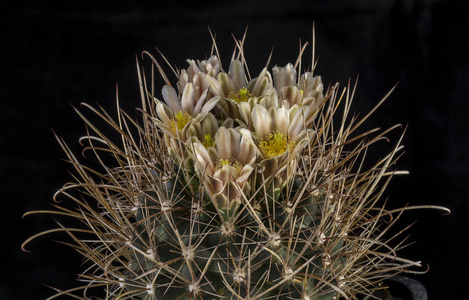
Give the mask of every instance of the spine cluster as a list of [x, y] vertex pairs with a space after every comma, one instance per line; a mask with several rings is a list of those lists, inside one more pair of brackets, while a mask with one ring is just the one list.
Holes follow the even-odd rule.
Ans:
[[[80, 113], [94, 133], [82, 138], [89, 143], [85, 151], [95, 153], [102, 170], [93, 170], [80, 163], [60, 138], [59, 141], [77, 172], [76, 181], [65, 185], [56, 195], [70, 198], [80, 209], [74, 211], [59, 205], [54, 213], [71, 217], [81, 222], [83, 229], [62, 227], [74, 240], [73, 246], [88, 260], [89, 268], [81, 276], [84, 298], [93, 291], [108, 299], [356, 299], [358, 294], [371, 294], [386, 277], [421, 264], [397, 257], [396, 251], [404, 245], [391, 246], [385, 235], [401, 210], [387, 211], [379, 200], [390, 178], [398, 172], [391, 168], [399, 156], [400, 140], [389, 154], [367, 169], [364, 163], [367, 151], [397, 125], [385, 131], [373, 130], [358, 133], [358, 128], [370, 114], [361, 119], [348, 115], [354, 92], [349, 86], [341, 90], [337, 84], [325, 90], [321, 78], [311, 72], [297, 73], [297, 65], [288, 64], [284, 67], [264, 68], [256, 78], [250, 79], [240, 47], [235, 53], [227, 71], [223, 70], [217, 55], [202, 61], [188, 60], [189, 68], [175, 72], [178, 82], [170, 83], [159, 64], [154, 62], [166, 81], [160, 97], [153, 92], [142, 69], [138, 66], [142, 97], [142, 122], [136, 122], [121, 110], [116, 120], [104, 111], [86, 105], [119, 133], [121, 146], [111, 140]], [[71, 295], [80, 289], [58, 292], [56, 296]]]

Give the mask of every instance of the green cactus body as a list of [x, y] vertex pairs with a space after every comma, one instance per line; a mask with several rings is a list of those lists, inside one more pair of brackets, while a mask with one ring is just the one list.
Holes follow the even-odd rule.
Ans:
[[[312, 196], [310, 190], [301, 191], [304, 181], [298, 177], [282, 189], [270, 187], [271, 192], [259, 190], [253, 197], [239, 200], [237, 205], [224, 212], [215, 206], [207, 194], [192, 191], [187, 184], [187, 175], [180, 174], [179, 168], [174, 166], [174, 177], [162, 182], [157, 169], [153, 173], [151, 188], [140, 199], [141, 205], [135, 216], [136, 231], [140, 233], [132, 242], [128, 251], [130, 268], [124, 275], [120, 287], [136, 299], [146, 299], [152, 295], [159, 299], [330, 299], [337, 294], [329, 285], [337, 285], [337, 272], [342, 269], [344, 247], [342, 238], [319, 236], [315, 229], [320, 222], [325, 199], [325, 195]], [[146, 277], [154, 277], [145, 287], [135, 283]]]
[[[144, 123], [140, 124], [121, 111], [116, 122], [105, 112], [87, 106], [120, 133], [123, 144], [120, 148], [80, 113], [98, 136], [85, 138], [104, 170], [91, 170], [80, 163], [61, 139], [59, 141], [79, 175], [76, 183], [67, 184], [58, 194], [70, 199], [79, 207], [76, 211], [58, 205], [56, 215], [69, 216], [81, 222], [85, 229], [60, 227], [73, 238], [75, 248], [84, 255], [90, 266], [82, 276], [84, 300], [91, 290], [105, 293], [104, 299], [251, 299], [288, 299], [313, 300], [355, 299], [359, 293], [371, 295], [385, 277], [421, 264], [400, 258], [395, 254], [401, 245], [392, 248], [383, 237], [395, 221], [391, 217], [402, 210], [388, 211], [378, 202], [391, 177], [399, 172], [391, 169], [401, 148], [398, 143], [386, 157], [367, 170], [363, 165], [366, 153], [373, 144], [383, 139], [385, 134], [397, 126], [383, 132], [374, 130], [352, 135], [368, 116], [360, 120], [347, 118], [353, 93], [339, 92], [338, 83], [325, 91], [320, 77], [308, 72], [297, 75], [294, 65], [262, 70], [257, 78], [248, 80], [243, 67], [246, 63], [235, 54], [228, 72], [223, 71], [216, 55], [202, 61], [189, 60], [189, 68], [178, 72], [178, 91], [168, 84], [161, 89], [164, 102], [156, 99], [153, 92], [148, 91], [144, 74], [139, 68]], [[100, 157], [109, 153], [116, 163], [110, 166]], [[336, 116], [339, 103], [344, 103], [343, 116]], [[79, 289], [58, 292], [57, 296], [70, 295]]]

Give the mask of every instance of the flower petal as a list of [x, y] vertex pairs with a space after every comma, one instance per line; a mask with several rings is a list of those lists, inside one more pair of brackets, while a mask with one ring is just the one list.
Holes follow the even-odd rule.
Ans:
[[216, 105], [220, 99], [220, 97], [216, 96], [214, 97], [213, 97], [207, 101], [205, 103], [200, 112], [201, 115], [205, 115], [213, 109]]
[[166, 103], [173, 113], [178, 113], [176, 112], [182, 111], [182, 107], [177, 95], [176, 90], [168, 85], [165, 85], [162, 89], [162, 95]]
[[225, 183], [219, 179], [211, 176], [206, 176], [204, 181], [205, 183], [205, 185], [211, 195], [215, 195], [220, 193], [222, 192], [225, 185]]
[[198, 99], [193, 111], [193, 114], [196, 115], [200, 114], [206, 104], [206, 102], [205, 101], [208, 93], [208, 89], [206, 89]]
[[192, 80], [195, 74], [200, 73], [198, 72], [202, 72], [201, 71], [197, 65], [195, 61], [196, 60], [192, 60], [188, 59], [187, 61], [189, 64], [190, 65], [188, 69], [187, 68], [187, 73], [189, 78], [189, 82], [192, 82]]
[[222, 88], [218, 80], [210, 76], [206, 76], [205, 80], [208, 82], [210, 92], [214, 95], [220, 96], [224, 96], [224, 93]]
[[224, 127], [220, 127], [215, 137], [219, 158], [226, 159], [230, 159], [237, 156], [240, 151], [239, 141], [241, 137], [240, 133], [236, 130], [232, 128], [228, 129]]
[[267, 70], [267, 68], [264, 68], [258, 77], [254, 79], [249, 82], [248, 87], [248, 88], [254, 96], [262, 96], [263, 92], [271, 86], [271, 82], [272, 82], [270, 75], [270, 74]]
[[303, 96], [299, 89], [295, 86], [286, 86], [282, 88], [281, 87], [281, 91], [282, 99], [288, 99], [288, 103], [292, 106], [296, 104], [301, 105], [302, 104]]
[[192, 83], [187, 83], [182, 93], [181, 100], [182, 111], [186, 112], [190, 115], [193, 116], [194, 114], [195, 98], [195, 91], [194, 87]]
[[213, 174], [214, 168], [215, 168], [214, 163], [211, 159], [209, 153], [205, 147], [199, 142], [193, 142], [192, 145], [198, 164], [198, 172], [202, 174], [205, 173], [209, 174]]
[[246, 126], [247, 128], [251, 128], [252, 124], [252, 117], [251, 115], [252, 111], [251, 107], [250, 102], [242, 102], [238, 104], [238, 106], [239, 112], [242, 120]]
[[236, 182], [241, 183], [247, 181], [249, 177], [254, 169], [253, 167], [249, 165], [245, 165], [241, 171], [237, 179], [236, 178]]
[[291, 63], [289, 63], [284, 67], [279, 67], [275, 66], [273, 69], [274, 85], [277, 90], [278, 93], [281, 93], [281, 89], [286, 86], [296, 85], [296, 77], [297, 73], [295, 69]]
[[201, 71], [210, 76], [216, 76], [220, 70], [220, 63], [217, 56], [211, 56], [208, 60], [204, 60], [199, 63], [199, 67], [201, 70]]
[[298, 105], [294, 105], [290, 110], [290, 122], [288, 130], [288, 135], [294, 139], [296, 140], [297, 136], [299, 135], [301, 131], [305, 130], [305, 119], [304, 117], [305, 113], [304, 109], [298, 109]]
[[235, 86], [232, 81], [226, 73], [219, 73], [217, 77], [220, 87], [222, 91], [222, 95], [221, 93], [220, 96], [227, 97], [229, 96], [230, 92], [236, 92], [237, 90], [235, 87]]
[[213, 138], [218, 130], [218, 122], [214, 115], [212, 113], [208, 113], [207, 115], [201, 123], [201, 129], [203, 133], [209, 134], [213, 136]]
[[233, 83], [235, 91], [237, 91], [242, 88], [246, 86], [244, 68], [242, 62], [238, 60], [233, 60], [230, 65], [230, 68], [229, 73]]
[[258, 138], [263, 138], [269, 134], [272, 121], [266, 108], [260, 105], [255, 105], [251, 113], [253, 126]]
[[168, 106], [164, 105], [163, 103], [159, 102], [156, 107], [156, 112], [158, 116], [158, 117], [164, 124], [168, 124], [172, 121], [170, 121], [172, 118], [173, 112], [170, 112]]
[[258, 150], [253, 140], [252, 139], [250, 132], [246, 129], [240, 129], [239, 131], [241, 135], [240, 146], [240, 150], [236, 157], [235, 157], [243, 166], [247, 165], [251, 164], [251, 165], [255, 162], [258, 155]]
[[282, 106], [276, 109], [274, 108], [269, 108], [269, 114], [272, 121], [270, 125], [269, 132], [273, 132], [277, 131], [287, 135], [288, 132], [290, 115], [289, 111], [286, 107]]
[[225, 184], [233, 179], [233, 171], [230, 169], [233, 168], [233, 167], [227, 164], [228, 165], [224, 165], [220, 168], [215, 171], [214, 176], [216, 178]]

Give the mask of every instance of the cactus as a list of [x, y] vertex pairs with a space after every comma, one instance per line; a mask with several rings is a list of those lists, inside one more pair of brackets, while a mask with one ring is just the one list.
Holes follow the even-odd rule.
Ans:
[[[69, 198], [79, 208], [73, 211], [64, 204], [56, 206], [57, 211], [37, 211], [71, 217], [82, 224], [81, 228], [62, 226], [52, 231], [64, 231], [73, 239], [70, 245], [83, 255], [89, 265], [80, 278], [84, 286], [66, 291], [58, 291], [52, 298], [81, 292], [86, 300], [92, 292], [106, 299], [356, 299], [359, 294], [371, 294], [385, 278], [413, 267], [421, 267], [420, 263], [401, 258], [396, 253], [404, 244], [391, 245], [394, 237], [386, 239], [386, 234], [406, 208], [388, 211], [380, 199], [391, 177], [405, 172], [393, 169], [402, 148], [400, 138], [389, 154], [368, 169], [364, 163], [367, 151], [399, 125], [383, 131], [375, 130], [357, 133], [360, 126], [376, 108], [361, 119], [348, 115], [356, 86], [342, 89], [337, 84], [324, 89], [321, 77], [313, 75], [314, 68], [297, 76], [298, 65], [275, 66], [270, 74], [266, 66], [254, 80], [249, 78], [243, 54], [243, 40], [237, 43], [228, 71], [223, 70], [218, 53], [203, 61], [188, 60], [189, 68], [175, 72], [177, 83], [176, 89], [155, 58], [148, 54], [166, 82], [159, 97], [148, 85], [145, 72], [136, 61], [142, 98], [141, 121], [136, 121], [119, 109], [115, 120], [106, 111], [83, 104], [117, 131], [122, 141], [113, 141], [78, 110], [79, 114], [94, 132], [80, 139], [88, 144], [85, 150], [94, 154], [101, 166], [100, 170], [90, 168], [79, 162], [62, 139], [57, 138], [77, 173], [74, 182], [66, 184], [55, 196]], [[26, 240], [26, 244], [43, 233]], [[387, 97], [390, 92], [378, 103], [377, 108]], [[301, 52], [297, 60], [301, 67]]]

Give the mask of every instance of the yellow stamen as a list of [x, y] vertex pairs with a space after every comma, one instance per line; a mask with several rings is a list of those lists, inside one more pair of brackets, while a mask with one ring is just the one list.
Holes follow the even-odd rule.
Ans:
[[[301, 88], [300, 92], [302, 96], [303, 98], [304, 96], [304, 92]], [[303, 105], [303, 100], [299, 103], [299, 107], [302, 107]]]
[[213, 142], [212, 138], [210, 134], [205, 134], [204, 139], [205, 137], [205, 141], [203, 143], [204, 147], [207, 148], [212, 147], [214, 144], [214, 140]]
[[290, 140], [283, 133], [277, 132], [272, 132], [265, 138], [261, 140], [259, 144], [259, 148], [262, 152], [264, 154], [265, 158], [269, 158], [274, 157], [280, 155], [286, 151], [292, 152], [295, 146], [295, 142]]
[[181, 111], [176, 114], [175, 115], [174, 119], [171, 120], [171, 130], [176, 136], [177, 132], [177, 131], [182, 130], [187, 123], [189, 123], [192, 118], [187, 112], [183, 112]]
[[233, 100], [239, 103], [242, 102], [247, 102], [249, 99], [250, 98], [254, 96], [246, 89], [248, 88], [241, 88], [237, 93], [231, 92], [230, 93], [228, 96], [228, 98]]
[[237, 172], [240, 172], [242, 169], [242, 164], [233, 157], [229, 159], [219, 159], [219, 160], [216, 167], [218, 168], [216, 169], [220, 169], [224, 166], [227, 165], [231, 166], [235, 168]]

